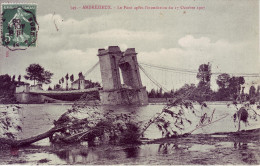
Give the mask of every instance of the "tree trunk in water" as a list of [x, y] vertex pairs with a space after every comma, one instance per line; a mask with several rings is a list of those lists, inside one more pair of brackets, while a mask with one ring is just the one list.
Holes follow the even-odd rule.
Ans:
[[50, 129], [50, 130], [42, 134], [40, 134], [36, 136], [21, 140], [17, 140], [2, 138], [0, 138], [0, 144], [4, 144], [8, 145], [12, 147], [19, 147], [29, 145], [33, 143], [43, 139], [49, 137], [55, 132], [59, 131], [61, 129]]

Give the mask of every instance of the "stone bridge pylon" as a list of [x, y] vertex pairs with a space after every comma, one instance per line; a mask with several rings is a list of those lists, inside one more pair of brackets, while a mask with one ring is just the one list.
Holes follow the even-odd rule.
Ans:
[[108, 49], [98, 49], [98, 55], [100, 64], [100, 68], [102, 80], [103, 88], [100, 92], [101, 104], [108, 105], [118, 105], [131, 104], [144, 105], [148, 104], [148, 98], [146, 90], [146, 87], [142, 85], [137, 58], [137, 53], [135, 52], [135, 48], [129, 48], [123, 53], [118, 46], [109, 46]]

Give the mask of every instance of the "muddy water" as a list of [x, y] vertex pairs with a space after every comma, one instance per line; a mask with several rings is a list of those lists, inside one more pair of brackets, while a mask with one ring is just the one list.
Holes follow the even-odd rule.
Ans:
[[[112, 146], [108, 145], [99, 147], [89, 147], [85, 144], [65, 145], [59, 146], [50, 145], [48, 139], [45, 139], [25, 148], [4, 150], [0, 151], [0, 164], [260, 164], [259, 131], [244, 135], [212, 134], [218, 132], [235, 132], [237, 129], [233, 122], [232, 116], [235, 111], [235, 108], [227, 108], [226, 105], [216, 104], [209, 104], [209, 108], [216, 108], [213, 119], [214, 123], [194, 131], [190, 136], [161, 141], [156, 141], [150, 144], [134, 146]], [[54, 121], [72, 105], [64, 104], [47, 104], [43, 105], [22, 105], [21, 115], [23, 132], [20, 134], [20, 138], [25, 138], [45, 132], [51, 128]], [[112, 109], [121, 112], [129, 112], [135, 114], [137, 119], [145, 122], [156, 113], [161, 111], [163, 105], [150, 105], [141, 107], [102, 107], [102, 109]], [[157, 130], [155, 126], [151, 126], [145, 136], [152, 139], [161, 137], [161, 133]], [[242, 129], [260, 128], [259, 122], [251, 121], [249, 126], [246, 127], [242, 125]], [[198, 118], [190, 116], [195, 126], [198, 122]], [[191, 126], [186, 132], [194, 130], [194, 126]]]

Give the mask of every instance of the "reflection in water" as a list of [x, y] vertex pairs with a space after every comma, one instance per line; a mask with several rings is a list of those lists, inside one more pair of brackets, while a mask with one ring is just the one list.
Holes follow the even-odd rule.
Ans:
[[62, 150], [58, 151], [55, 151], [55, 154], [61, 159], [66, 161], [69, 157], [69, 151], [67, 150]]
[[170, 144], [168, 143], [163, 143], [165, 144], [160, 144], [158, 149], [158, 153], [167, 154], [168, 154]]
[[[57, 155], [58, 158], [64, 161], [69, 164], [74, 163], [79, 163], [83, 162], [82, 157], [78, 157], [82, 154], [87, 153], [87, 149], [78, 148], [79, 145], [77, 144], [73, 146], [73, 145], [68, 146], [61, 144], [51, 144], [51, 145], [53, 149], [53, 153]], [[87, 156], [86, 154], [85, 156]]]
[[247, 145], [250, 145], [246, 142], [234, 142], [234, 148], [237, 149], [241, 156], [241, 160], [246, 163], [249, 164], [256, 164], [258, 163], [255, 155], [252, 151], [251, 147], [250, 149], [249, 146]]
[[160, 144], [158, 148], [158, 154], [170, 154], [174, 153], [178, 151], [178, 152], [182, 152], [189, 149], [189, 146], [185, 145], [183, 145], [176, 143], [162, 143], [164, 144]]
[[[50, 149], [48, 148], [42, 151], [39, 151], [33, 147], [18, 150], [26, 153], [18, 153], [18, 157], [15, 149], [14, 157], [13, 152], [9, 152], [10, 160], [4, 160], [14, 164], [23, 162], [27, 164], [36, 164], [40, 162], [48, 164], [226, 164], [259, 164], [259, 161], [257, 161], [259, 149], [259, 145], [256, 143], [242, 141], [226, 142], [220, 142], [216, 141], [215, 143], [205, 144], [195, 143], [192, 141], [188, 143], [186, 141], [178, 140], [173, 143], [149, 144], [134, 146], [116, 146], [110, 145], [93, 147], [83, 146], [79, 144], [69, 145], [51, 145]], [[4, 154], [0, 154], [0, 161], [4, 159]], [[10, 161], [15, 159], [18, 161]]]
[[57, 156], [59, 158], [65, 161], [69, 164], [82, 163], [80, 164], [89, 163], [100, 161], [100, 162], [104, 161], [110, 161], [122, 158], [135, 158], [139, 157], [140, 148], [138, 146], [128, 147], [117, 147], [113, 146], [99, 147], [90, 147], [78, 145], [74, 145], [69, 148], [64, 149], [60, 146], [55, 146], [55, 150], [53, 151]]
[[140, 148], [138, 147], [128, 147], [130, 148], [126, 148], [123, 150], [126, 154], [126, 158], [137, 158], [139, 156]]
[[45, 163], [50, 164], [65, 164], [67, 163], [63, 161], [58, 158], [56, 158], [58, 157], [54, 154], [43, 152], [34, 152], [36, 153], [32, 153], [28, 154], [26, 158], [25, 159], [25, 163], [28, 164], [28, 163], [33, 164], [37, 164], [41, 163], [41, 164]]
[[65, 148], [58, 148], [57, 146], [53, 152], [61, 159], [65, 161], [69, 164], [80, 163], [86, 163], [95, 161], [98, 157], [93, 153], [92, 152], [88, 147], [78, 146], [80, 145], [75, 145], [75, 146], [64, 149]]

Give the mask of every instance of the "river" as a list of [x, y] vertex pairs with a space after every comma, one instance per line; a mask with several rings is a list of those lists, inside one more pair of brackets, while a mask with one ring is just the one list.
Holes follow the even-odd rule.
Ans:
[[[132, 146], [119, 146], [105, 145], [94, 147], [89, 147], [83, 144], [76, 144], [64, 146], [51, 145], [48, 139], [42, 140], [24, 148], [5, 150], [0, 151], [0, 164], [168, 164], [256, 164], [260, 164], [260, 147], [259, 139], [254, 139], [248, 135], [244, 137], [236, 136], [230, 136], [226, 134], [212, 134], [218, 132], [223, 132], [228, 133], [236, 131], [237, 129], [233, 121], [234, 108], [227, 108], [226, 104], [213, 103], [208, 104], [210, 110], [216, 109], [213, 119], [214, 123], [194, 131], [191, 136], [163, 141], [159, 141], [147, 144]], [[23, 104], [20, 113], [20, 118], [22, 118], [22, 131], [19, 135], [20, 140], [35, 135], [40, 134], [48, 130], [53, 127], [53, 121], [72, 106], [69, 104]], [[154, 115], [162, 110], [163, 106], [158, 104], [154, 105], [142, 106], [143, 107], [131, 106], [101, 107], [102, 110], [111, 109], [120, 112], [130, 112], [135, 114], [138, 121], [146, 122]], [[151, 126], [145, 134], [145, 138], [153, 139], [161, 137], [161, 133], [155, 126]], [[260, 128], [259, 121], [250, 121], [250, 126], [245, 127], [243, 123], [241, 128], [246, 130]], [[196, 124], [199, 119], [191, 119]], [[192, 127], [185, 132], [192, 131]]]

